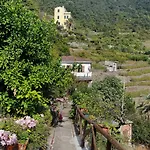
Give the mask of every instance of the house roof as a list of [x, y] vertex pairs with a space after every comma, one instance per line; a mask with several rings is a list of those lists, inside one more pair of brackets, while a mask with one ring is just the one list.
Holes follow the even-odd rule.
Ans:
[[62, 56], [62, 62], [82, 62], [91, 63], [91, 61], [89, 59], [80, 57], [68, 56]]

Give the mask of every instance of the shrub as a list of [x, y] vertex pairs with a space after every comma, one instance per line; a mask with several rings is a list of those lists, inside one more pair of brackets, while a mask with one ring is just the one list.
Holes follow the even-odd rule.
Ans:
[[148, 56], [139, 54], [135, 55], [129, 55], [129, 59], [133, 60], [134, 61], [147, 61], [148, 60]]
[[150, 64], [150, 59], [148, 59], [148, 64]]
[[[8, 118], [5, 120], [3, 120], [3, 122], [1, 126], [4, 130], [12, 132], [10, 133], [15, 133], [17, 136], [18, 142], [21, 143], [25, 143], [25, 142], [29, 137], [29, 142], [27, 146], [27, 150], [36, 150], [40, 148], [45, 149], [47, 148], [47, 140], [50, 133], [50, 129], [51, 117], [50, 111], [47, 110], [44, 114], [39, 114], [32, 117], [36, 120], [36, 127], [34, 122], [34, 124], [31, 124], [35, 127], [31, 128], [24, 128], [25, 123], [24, 123], [21, 125], [16, 123], [14, 118]], [[27, 120], [24, 122], [31, 122], [34, 120], [31, 118], [27, 117], [28, 119], [28, 121]], [[23, 128], [22, 126], [23, 124]], [[22, 123], [22, 120], [21, 121]]]
[[145, 144], [146, 145], [150, 146], [150, 134], [149, 129], [150, 125], [150, 121], [143, 118], [136, 118], [138, 117], [134, 118], [133, 123], [133, 139], [135, 143]]

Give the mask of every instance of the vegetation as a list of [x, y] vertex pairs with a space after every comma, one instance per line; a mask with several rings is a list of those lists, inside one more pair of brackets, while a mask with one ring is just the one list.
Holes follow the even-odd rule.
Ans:
[[[126, 119], [129, 119], [133, 121], [133, 143], [139, 143], [144, 144], [149, 146], [149, 120], [142, 115], [142, 117], [140, 117], [140, 113], [136, 112], [135, 109], [135, 105], [130, 96], [124, 95], [123, 86], [121, 82], [117, 78], [113, 77], [106, 77], [103, 81], [97, 82], [92, 84], [92, 87], [88, 88], [87, 89], [85, 85], [79, 85], [75, 91], [72, 96], [73, 100], [73, 102], [79, 106], [81, 108], [85, 108], [85, 110], [84, 114], [94, 121], [98, 123], [102, 123], [111, 129], [112, 129], [112, 135], [113, 135], [121, 141], [121, 137], [118, 137], [118, 133], [116, 129], [114, 129], [114, 124], [113, 126], [114, 121], [119, 123], [119, 125], [122, 125]], [[98, 137], [97, 136], [98, 144], [102, 143], [101, 144], [101, 148], [105, 141], [105, 140], [99, 136]], [[142, 106], [141, 110], [144, 111], [148, 112], [147, 107], [149, 110], [149, 106], [148, 103], [146, 107]]]
[[[66, 43], [63, 39], [61, 35], [57, 32], [56, 27], [52, 21], [46, 21], [44, 18], [40, 20], [37, 14], [37, 10], [33, 2], [29, 0], [22, 1], [18, 0], [15, 1], [11, 0], [2, 0], [0, 3], [0, 62], [0, 116], [4, 115], [5, 119], [0, 120], [0, 128], [9, 131], [16, 134], [19, 141], [24, 143], [29, 137], [29, 141], [27, 149], [29, 150], [42, 149], [47, 149], [47, 141], [49, 134], [50, 129], [51, 117], [49, 106], [51, 100], [56, 97], [64, 95], [68, 90], [71, 86], [73, 82], [73, 77], [70, 70], [67, 70], [61, 67], [61, 62], [60, 56], [65, 54], [69, 54], [69, 50]], [[37, 126], [31, 129], [23, 128], [16, 124], [15, 121], [19, 117], [23, 117], [26, 116], [30, 116], [37, 120]]]
[[[40, 0], [34, 0], [33, 5], [35, 2], [35, 6], [38, 2], [40, 12], [44, 12], [48, 13], [53, 16], [53, 12], [55, 7], [60, 6], [65, 6], [67, 10], [72, 12], [73, 20], [75, 28], [71, 31], [62, 35], [66, 40], [70, 46], [70, 47], [81, 50], [82, 49], [87, 50], [83, 52], [79, 52], [71, 53], [73, 55], [90, 58], [94, 63], [104, 60], [111, 60], [118, 61], [122, 63], [126, 60], [134, 60], [138, 61], [142, 60], [147, 61], [148, 59], [147, 53], [148, 49], [143, 45], [143, 39], [147, 39], [149, 34], [149, 29], [148, 22], [150, 13], [148, 5], [146, 1], [143, 2], [139, 1], [135, 1], [131, 3], [128, 0], [112, 2], [112, 0], [106, 1], [101, 1], [97, 2], [96, 0], [92, 1], [91, 0], [85, 1], [84, 0], [78, 1], [54, 0], [56, 1]], [[68, 55], [69, 53], [65, 46], [64, 50], [67, 50], [66, 54]], [[71, 43], [75, 43], [75, 47], [74, 44]]]
[[134, 142], [142, 144], [145, 144], [150, 147], [150, 133], [149, 131], [150, 121], [144, 118], [138, 117], [137, 116], [134, 120], [133, 129], [133, 138]]
[[[75, 91], [72, 97], [74, 103], [78, 105], [82, 108], [87, 108], [89, 114], [95, 116], [98, 120], [96, 121], [100, 122], [107, 121], [110, 123], [113, 121], [116, 121], [123, 125], [124, 122], [126, 117], [125, 116], [129, 114], [133, 111], [134, 113], [134, 103], [132, 104], [132, 100], [128, 97], [125, 97], [123, 89], [123, 86], [120, 80], [114, 77], [106, 77], [104, 80], [99, 82], [93, 83], [91, 88], [87, 88], [83, 87], [84, 88], [77, 88], [79, 89]], [[129, 105], [128, 104], [131, 106], [132, 105], [132, 107], [130, 110], [129, 109], [128, 111], [129, 107], [125, 107]]]
[[131, 96], [132, 98], [141, 97], [149, 94], [150, 92], [150, 90], [148, 89], [147, 89], [142, 90], [144, 89], [136, 91], [126, 92], [126, 94]]
[[145, 0], [146, 1], [138, 0], [133, 1], [125, 0], [124, 1], [120, 0], [115, 1], [109, 0], [98, 1], [96, 0], [71, 0], [73, 1], [65, 0], [57, 0], [53, 1], [43, 0], [36, 0], [39, 4], [42, 11], [48, 12], [53, 15], [53, 11], [55, 7], [64, 5], [67, 9], [67, 10], [72, 12], [73, 17], [77, 20], [78, 29], [80, 26], [92, 29], [92, 30], [107, 31], [107, 29], [111, 29], [115, 26], [126, 32], [130, 30], [131, 31], [133, 32], [142, 30], [142, 31], [146, 32], [145, 30], [149, 29], [149, 17], [150, 13], [149, 2]]
[[23, 3], [26, 8], [37, 13], [38, 13], [39, 9], [39, 5], [36, 1], [32, 0], [22, 0]]
[[34, 117], [36, 121], [36, 127], [32, 128], [24, 128], [20, 125], [15, 123], [16, 120], [12, 118], [7, 118], [7, 120], [4, 120], [0, 122], [0, 128], [5, 130], [7, 131], [11, 131], [11, 132], [16, 134], [17, 135], [18, 143], [24, 144], [29, 137], [29, 142], [27, 146], [27, 150], [35, 150], [40, 148], [42, 149], [46, 149], [47, 147], [47, 138], [50, 133], [51, 116], [49, 111], [45, 111], [44, 114], [40, 115], [34, 115]]
[[150, 81], [144, 82], [146, 81], [142, 82], [130, 82], [126, 84], [126, 87], [131, 86], [150, 86]]
[[121, 66], [121, 69], [134, 69], [146, 67], [149, 67], [149, 64], [145, 61], [139, 61], [138, 63], [135, 61], [128, 61], [124, 63], [125, 64]]
[[149, 81], [150, 79], [150, 77], [146, 75], [145, 76], [137, 78], [133, 78], [132, 76], [131, 81], [135, 82], [144, 81]]
[[[128, 94], [133, 98], [135, 98], [136, 108], [136, 114], [129, 116], [130, 120], [134, 121], [133, 122], [133, 129], [132, 127], [133, 134], [132, 139], [134, 144], [143, 144], [147, 146], [150, 146], [149, 139], [149, 116], [150, 105], [149, 100], [149, 92], [150, 94], [149, 86], [150, 82], [149, 84], [150, 77], [149, 79], [149, 74], [145, 74], [146, 71], [149, 70], [149, 66], [148, 62], [143, 62], [141, 61], [137, 62], [133, 61], [129, 61], [124, 64], [120, 67], [124, 70], [121, 71], [125, 70], [126, 74], [131, 76], [127, 76], [128, 80], [129, 79], [126, 84], [126, 88], [127, 90], [126, 94]], [[133, 74], [137, 76], [132, 76]], [[126, 78], [127, 77], [125, 75], [124, 78]], [[132, 87], [133, 86], [135, 87]]]
[[0, 13], [1, 26], [0, 29], [0, 65], [0, 94], [0, 106], [4, 114], [8, 113], [12, 115], [22, 116], [25, 115], [32, 115], [37, 113], [41, 113], [47, 104], [49, 104], [50, 98], [58, 96], [64, 93], [68, 88], [72, 82], [72, 76], [70, 71], [60, 67], [60, 60], [52, 54], [52, 49], [54, 52], [54, 44], [58, 40], [56, 36], [58, 33], [56, 32], [55, 25], [51, 22], [44, 21], [39, 19], [37, 15], [24, 7], [19, 1], [3, 0], [0, 3], [1, 4]]
[[[49, 115], [48, 107], [50, 100], [58, 96], [62, 96], [67, 92], [73, 82], [71, 71], [60, 67], [60, 56], [65, 55], [72, 55], [89, 58], [94, 62], [94, 68], [99, 69], [105, 69], [98, 62], [108, 60], [118, 61], [122, 63], [127, 60], [142, 61], [146, 61], [142, 64], [138, 64], [137, 68], [143, 67], [148, 67], [150, 50], [143, 45], [142, 41], [150, 37], [150, 28], [149, 24], [150, 18], [150, 6], [148, 1], [138, 0], [133, 1], [125, 0], [124, 1], [118, 0], [117, 1], [107, 0], [100, 1], [94, 0], [78, 0], [74, 1], [60, 0], [51, 1], [45, 0], [1, 0], [0, 15], [1, 24], [0, 29], [0, 108], [4, 115], [9, 114], [12, 116], [19, 116], [30, 115], [38, 120], [38, 125], [33, 132], [23, 132], [20, 128], [13, 125], [11, 120], [6, 121], [4, 125], [0, 125], [2, 129], [7, 129], [16, 133], [20, 137], [24, 136], [26, 137], [30, 136], [30, 142], [27, 149], [45, 148], [51, 117]], [[92, 119], [98, 122], [111, 124], [115, 120], [119, 125], [123, 124], [127, 118], [133, 120], [133, 137], [135, 142], [149, 145], [149, 124], [147, 119], [134, 117], [135, 109], [134, 103], [130, 97], [126, 95], [120, 80], [114, 77], [107, 77], [102, 81], [95, 83], [89, 88], [79, 85], [72, 95], [73, 102], [82, 108], [86, 108]], [[46, 16], [39, 19], [40, 13], [45, 12], [53, 15], [54, 7], [62, 5], [66, 6], [67, 10], [72, 12], [75, 26], [74, 30], [67, 32], [55, 26], [52, 19], [48, 22]], [[124, 69], [127, 69], [127, 72], [120, 74], [126, 76], [136, 76], [149, 73], [149, 69], [130, 71], [135, 67], [132, 63], [130, 66], [123, 66]], [[144, 94], [149, 94], [149, 90], [126, 93], [134, 97], [140, 96]], [[145, 76], [140, 78], [131, 77], [131, 81], [146, 81], [149, 79]], [[140, 83], [132, 82], [127, 84], [130, 86]], [[44, 119], [38, 114], [45, 113]], [[142, 82], [141, 85], [149, 85], [149, 82], [146, 83]], [[73, 49], [69, 52], [68, 44]], [[146, 108], [149, 112], [149, 102]], [[57, 30], [62, 33], [60, 35]]]
[[[130, 97], [129, 96], [125, 96], [124, 93], [123, 85], [119, 79], [115, 77], [107, 77], [103, 80], [98, 82], [92, 83], [92, 87], [88, 88], [87, 89], [85, 85], [79, 85], [73, 94], [72, 97], [74, 104], [77, 104], [81, 109], [84, 108], [84, 110], [87, 110], [82, 113], [89, 119], [90, 119], [98, 124], [103, 124], [103, 126], [109, 128], [110, 133], [111, 131], [111, 136], [113, 136], [120, 141], [123, 141], [123, 139], [119, 133], [118, 128], [122, 125], [124, 125], [127, 118], [130, 119], [135, 112], [135, 108], [134, 103]], [[103, 149], [103, 146], [106, 145], [106, 140], [99, 134], [96, 136], [97, 144], [99, 147]]]
[[124, 72], [123, 74], [123, 72], [119, 74], [122, 76], [139, 76], [143, 74], [147, 74], [150, 73], [150, 69], [148, 68], [149, 69], [144, 69], [134, 70], [136, 71], [132, 70], [130, 71], [129, 69], [128, 72]]

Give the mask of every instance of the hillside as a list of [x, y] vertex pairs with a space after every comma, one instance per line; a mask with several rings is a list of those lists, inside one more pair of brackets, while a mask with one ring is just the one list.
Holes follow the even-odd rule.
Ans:
[[[73, 31], [68, 32], [58, 29], [60, 34], [58, 39], [63, 39], [61, 43], [65, 46], [58, 44], [59, 48], [55, 48], [54, 55], [71, 55], [88, 58], [92, 60], [95, 68], [101, 68], [101, 66], [97, 63], [104, 60], [111, 60], [118, 61], [122, 63], [126, 60], [140, 60], [147, 61], [149, 56], [150, 51], [148, 45], [149, 45], [150, 25], [149, 27], [150, 17], [150, 1], [146, 0], [142, 1], [132, 0], [132, 3], [128, 0], [102, 0], [71, 0], [73, 1], [65, 0], [24, 0], [27, 4], [28, 8], [32, 10], [34, 7], [35, 11], [38, 7], [39, 12], [39, 16], [41, 19], [43, 15], [47, 14], [46, 17], [49, 21], [53, 16], [54, 8], [58, 6], [62, 6], [64, 5], [67, 10], [72, 12], [74, 28]], [[60, 54], [59, 51], [63, 51]], [[70, 49], [70, 54], [69, 52], [69, 47]]]
[[150, 21], [150, 16], [149, 18], [150, 12], [150, 1], [148, 0], [131, 0], [133, 1], [125, 0], [71, 0], [73, 1], [67, 0], [32, 0], [39, 3], [40, 9], [42, 11], [49, 12], [47, 13], [53, 14], [53, 11], [55, 7], [64, 5], [67, 9], [67, 10], [72, 12], [72, 17], [78, 21], [80, 25], [91, 28], [93, 30], [105, 30], [108, 28], [112, 28], [115, 26], [114, 25], [121, 29], [127, 30], [137, 31], [145, 29], [150, 29], [149, 23]]

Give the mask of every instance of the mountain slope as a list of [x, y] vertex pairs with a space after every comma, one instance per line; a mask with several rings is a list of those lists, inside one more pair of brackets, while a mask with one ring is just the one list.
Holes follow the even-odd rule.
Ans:
[[64, 5], [67, 9], [67, 10], [72, 12], [73, 18], [74, 18], [79, 21], [82, 25], [96, 30], [100, 30], [106, 28], [104, 27], [109, 27], [113, 25], [118, 25], [120, 29], [121, 28], [126, 29], [139, 30], [139, 28], [149, 29], [150, 28], [149, 24], [150, 20], [150, 1], [148, 0], [131, 0], [133, 1], [127, 0], [33, 0], [38, 2], [40, 6], [40, 10], [48, 12], [53, 15], [53, 11], [55, 7]]

